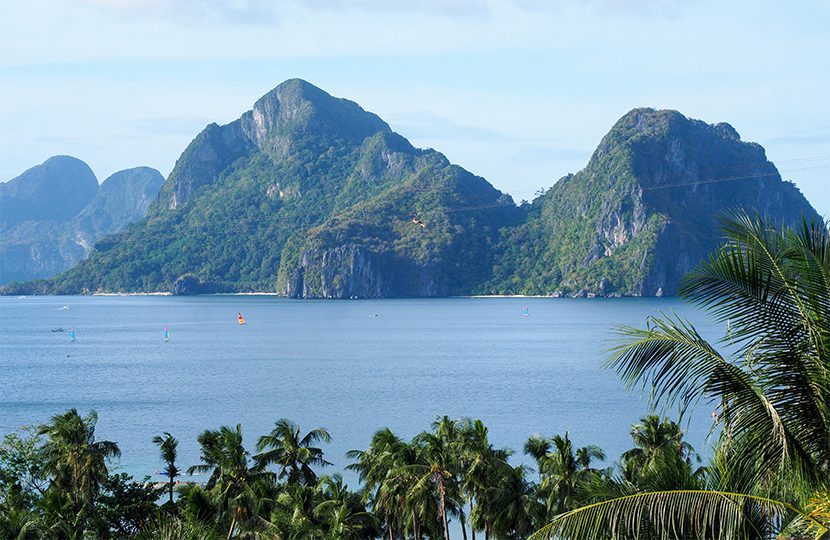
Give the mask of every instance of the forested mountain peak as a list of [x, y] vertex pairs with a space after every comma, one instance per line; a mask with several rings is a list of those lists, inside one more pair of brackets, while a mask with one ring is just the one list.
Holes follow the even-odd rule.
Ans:
[[741, 208], [789, 225], [821, 218], [792, 183], [784, 182], [760, 145], [742, 141], [736, 130], [727, 123], [712, 124], [688, 118], [676, 111], [637, 108], [622, 116], [603, 138], [584, 169], [559, 181], [531, 206], [527, 222], [505, 236], [493, 290], [528, 293], [657, 295], [675, 293], [683, 275], [721, 242], [721, 218], [727, 213]]
[[465, 293], [489, 275], [492, 265], [492, 249], [500, 227], [516, 223], [520, 213], [510, 198], [484, 180], [453, 164], [437, 151], [417, 149], [379, 118], [351, 101], [334, 97], [306, 82], [293, 78], [271, 90], [235, 121], [225, 125], [209, 124], [185, 149], [165, 183], [146, 221], [100, 242], [89, 260], [45, 286], [57, 292], [183, 290], [175, 284], [195, 277], [202, 287], [187, 286], [187, 291], [277, 291], [290, 296], [430, 296]]
[[272, 138], [287, 135], [324, 135], [328, 138], [343, 138], [354, 143], [359, 143], [377, 131], [390, 131], [389, 126], [377, 116], [362, 109], [358, 104], [346, 99], [334, 97], [317, 87], [300, 79], [291, 79], [282, 83], [256, 101], [251, 111], [244, 113], [241, 119], [244, 131], [261, 146]]
[[225, 125], [210, 124], [192, 141], [177, 162], [162, 190], [157, 210], [176, 209], [189, 202], [200, 188], [219, 179], [224, 171], [236, 161], [259, 153], [274, 161], [298, 160], [303, 161], [323, 155], [329, 150], [358, 146], [368, 137], [380, 131], [390, 131], [389, 126], [377, 116], [364, 110], [354, 102], [332, 96], [315, 86], [300, 79], [291, 79], [282, 83], [256, 101], [252, 108], [235, 121]]

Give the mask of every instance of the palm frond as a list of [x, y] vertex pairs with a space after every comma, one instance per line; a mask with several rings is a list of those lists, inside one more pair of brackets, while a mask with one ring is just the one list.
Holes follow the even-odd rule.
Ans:
[[766, 538], [776, 531], [758, 529], [776, 523], [780, 529], [795, 519], [811, 523], [818, 532], [816, 539], [827, 532], [827, 528], [807, 514], [784, 502], [757, 496], [719, 491], [695, 490], [673, 490], [632, 494], [593, 504], [562, 514], [530, 537], [535, 540], [592, 538], [596, 539], [641, 538], [668, 540], [680, 538], [713, 539]]

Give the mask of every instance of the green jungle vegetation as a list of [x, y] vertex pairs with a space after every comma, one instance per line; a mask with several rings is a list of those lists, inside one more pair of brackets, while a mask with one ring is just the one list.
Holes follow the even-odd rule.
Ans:
[[324, 475], [327, 464], [322, 446], [331, 436], [324, 428], [307, 431], [283, 418], [253, 444], [244, 440], [241, 425], [205, 430], [198, 438], [202, 458], [186, 470], [204, 474], [207, 482], [176, 484], [181, 475], [176, 439], [167, 432], [154, 437], [169, 484], [156, 486], [108, 472], [108, 460], [119, 455], [117, 443], [95, 439], [96, 416], [67, 411], [44, 424], [7, 435], [0, 447], [0, 529], [3, 538], [270, 539], [450, 539], [450, 521], [460, 524], [463, 538], [508, 539], [814, 539], [830, 539], [830, 237], [825, 223], [806, 223], [795, 229], [774, 227], [757, 217], [737, 213], [724, 221], [726, 244], [686, 277], [681, 293], [726, 327], [721, 343], [708, 343], [689, 322], [671, 314], [649, 317], [644, 328], [619, 328], [619, 341], [608, 364], [629, 386], [649, 393], [654, 409], [678, 407], [681, 414], [701, 402], [716, 410], [709, 458], [704, 463], [688, 444], [678, 423], [652, 413], [631, 428], [632, 446], [611, 467], [599, 468], [606, 455], [596, 446], [579, 446], [566, 434], [530, 437], [522, 450], [536, 466], [517, 465], [511, 450], [496, 446], [479, 420], [439, 417], [428, 430], [406, 441], [387, 429], [378, 430], [366, 448], [348, 453], [360, 485], [349, 489], [338, 474]]
[[[719, 219], [723, 212], [748, 207], [790, 226], [818, 215], [792, 183], [783, 182], [761, 146], [743, 141], [729, 124], [710, 125], [668, 110], [634, 109], [622, 117], [603, 138], [584, 170], [563, 178], [530, 203], [515, 205], [511, 198], [433, 149], [416, 149], [377, 116], [298, 79], [277, 86], [237, 120], [221, 127], [211, 123], [186, 147], [145, 219], [98, 242], [88, 260], [49, 280], [11, 284], [0, 289], [5, 294], [73, 294], [101, 292], [275, 292], [291, 297], [392, 297], [485, 294], [639, 295], [676, 294], [680, 278], [721, 241]], [[179, 285], [189, 278], [187, 290]]]

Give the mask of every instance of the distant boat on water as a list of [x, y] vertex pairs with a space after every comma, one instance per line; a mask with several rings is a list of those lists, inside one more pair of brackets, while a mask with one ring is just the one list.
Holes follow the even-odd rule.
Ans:
[[167, 327], [165, 327], [164, 332], [164, 341], [167, 342], [169, 341], [169, 332]]
[[59, 310], [68, 310], [71, 308], [67, 305], [63, 305]]
[[246, 321], [242, 315], [241, 312], [238, 312], [238, 324], [241, 325], [245, 325], [246, 323]]
[[73, 326], [70, 330], [70, 340], [71, 342], [75, 342], [76, 340], [74, 328]]
[[523, 307], [522, 316], [526, 317], [529, 316], [529, 311], [527, 306]]
[[59, 333], [64, 332], [64, 329], [61, 327], [57, 327], [59, 328], [54, 328], [50, 331], [54, 333]]

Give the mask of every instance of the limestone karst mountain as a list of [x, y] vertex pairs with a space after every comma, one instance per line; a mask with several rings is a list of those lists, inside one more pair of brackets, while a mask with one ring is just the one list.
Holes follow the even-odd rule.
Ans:
[[674, 294], [683, 275], [720, 243], [720, 221], [725, 212], [742, 208], [787, 225], [820, 218], [794, 185], [783, 181], [761, 146], [742, 141], [732, 126], [688, 119], [676, 111], [636, 109], [623, 116], [603, 139], [584, 169], [562, 179], [532, 203], [519, 206], [485, 180], [453, 164], [436, 150], [415, 148], [378, 117], [350, 101], [333, 97], [305, 81], [292, 79], [269, 91], [234, 123], [208, 126], [187, 146], [148, 212], [147, 218], [99, 241], [88, 259], [54, 279], [5, 287], [5, 292], [49, 292], [53, 293], [171, 291], [178, 293], [272, 291], [291, 297], [348, 298], [480, 294], [647, 295]]
[[55, 156], [8, 182], [0, 184], [0, 284], [9, 282], [51, 277], [73, 266], [88, 255], [97, 240], [143, 218], [150, 204], [154, 200], [163, 181], [161, 174], [153, 168], [141, 167], [120, 171], [112, 175], [99, 185], [93, 172], [83, 161], [67, 156]]

